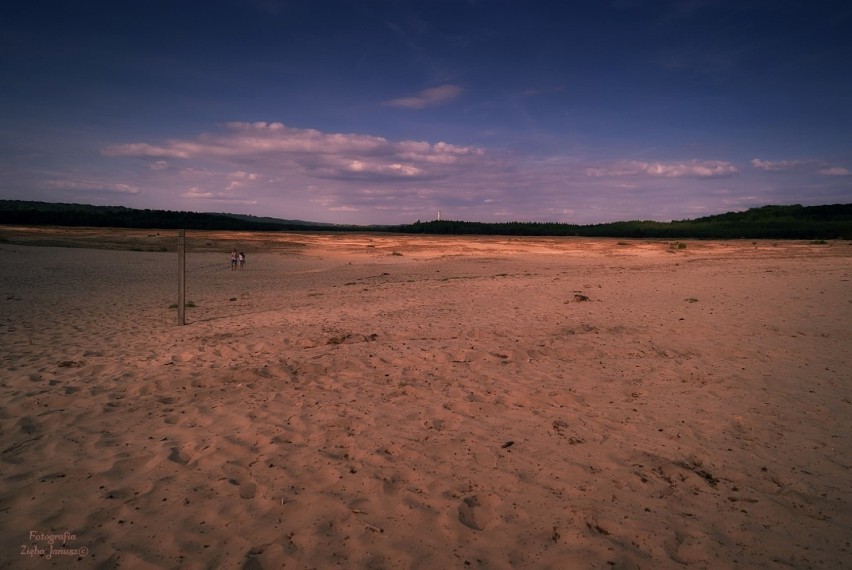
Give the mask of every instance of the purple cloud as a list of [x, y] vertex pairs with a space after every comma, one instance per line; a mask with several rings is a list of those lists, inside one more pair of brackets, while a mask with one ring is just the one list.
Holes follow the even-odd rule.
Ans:
[[459, 96], [462, 92], [462, 88], [457, 85], [448, 84], [437, 87], [426, 89], [421, 91], [415, 95], [393, 99], [385, 102], [385, 105], [403, 108], [414, 109], [419, 109], [443, 104], [453, 100]]
[[586, 174], [593, 177], [646, 175], [655, 177], [676, 178], [686, 177], [691, 178], [715, 178], [732, 176], [739, 173], [739, 169], [730, 162], [722, 161], [709, 161], [693, 160], [686, 162], [669, 162], [619, 161], [609, 166], [588, 168]]

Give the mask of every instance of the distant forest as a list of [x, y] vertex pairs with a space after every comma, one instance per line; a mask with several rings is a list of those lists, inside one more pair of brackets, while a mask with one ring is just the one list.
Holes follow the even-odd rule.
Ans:
[[9, 200], [0, 200], [0, 225], [59, 226], [254, 231], [287, 231], [384, 232], [425, 234], [543, 236], [568, 236], [642, 238], [786, 239], [852, 239], [852, 203], [820, 206], [773, 205], [694, 219], [668, 222], [642, 221], [628, 221], [586, 225], [527, 222], [491, 223], [439, 220], [401, 225], [363, 226], [323, 224], [300, 221], [222, 213], [217, 214], [128, 208], [116, 206], [101, 206]]

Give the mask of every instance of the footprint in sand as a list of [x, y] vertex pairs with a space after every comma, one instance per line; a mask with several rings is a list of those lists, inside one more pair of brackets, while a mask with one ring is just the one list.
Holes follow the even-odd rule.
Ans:
[[228, 482], [230, 484], [238, 487], [239, 496], [243, 499], [250, 499], [254, 498], [257, 492], [257, 486], [248, 470], [243, 466], [230, 463], [226, 463], [220, 467], [224, 472]]
[[705, 549], [705, 542], [704, 537], [698, 536], [693, 536], [685, 532], [677, 531], [674, 536], [664, 541], [663, 547], [667, 555], [674, 561], [685, 566], [701, 562], [705, 562], [710, 558]]
[[242, 482], [239, 480], [234, 478], [230, 478], [228, 482], [239, 487], [239, 496], [244, 499], [249, 499], [253, 498], [256, 494], [257, 489], [257, 485], [252, 482]]
[[186, 465], [190, 459], [189, 455], [182, 451], [176, 447], [172, 447], [170, 451], [170, 455], [168, 456], [168, 460], [177, 463], [181, 465]]
[[255, 483], [244, 483], [240, 485], [240, 489], [239, 494], [241, 498], [245, 499], [249, 499], [253, 498], [256, 494], [257, 486]]
[[35, 434], [41, 432], [41, 425], [33, 417], [29, 416], [24, 416], [19, 420], [17, 425], [22, 433], [29, 435]]
[[460, 522], [464, 525], [474, 530], [484, 530], [488, 521], [483, 510], [479, 507], [483, 507], [476, 495], [464, 499], [458, 510], [459, 514], [458, 517]]

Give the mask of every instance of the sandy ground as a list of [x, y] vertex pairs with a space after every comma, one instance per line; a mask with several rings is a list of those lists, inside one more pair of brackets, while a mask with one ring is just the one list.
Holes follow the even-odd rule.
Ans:
[[[848, 568], [852, 566], [852, 250], [851, 242], [685, 242], [685, 248], [665, 241], [189, 232], [187, 264], [187, 325], [177, 327], [177, 261], [174, 232], [0, 229], [0, 568], [621, 568]], [[233, 246], [248, 253], [245, 271], [229, 271], [228, 253]], [[57, 247], [70, 244], [113, 249]]]

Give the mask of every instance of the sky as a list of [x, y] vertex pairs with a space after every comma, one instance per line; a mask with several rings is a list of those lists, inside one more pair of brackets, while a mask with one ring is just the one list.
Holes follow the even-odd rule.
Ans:
[[0, 198], [204, 212], [226, 212], [345, 224], [397, 224], [441, 218], [484, 222], [539, 221], [589, 224], [623, 220], [679, 220], [773, 204], [819, 205], [852, 202], [852, 2], [815, 0], [164, 0], [59, 1], [6, 2], [0, 12]]

